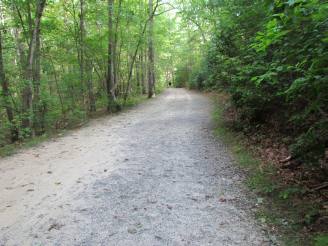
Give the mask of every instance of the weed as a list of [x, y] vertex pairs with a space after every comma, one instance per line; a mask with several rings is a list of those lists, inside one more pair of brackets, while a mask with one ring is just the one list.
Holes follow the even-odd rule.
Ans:
[[216, 125], [215, 129], [215, 133], [230, 149], [237, 165], [241, 168], [246, 171], [246, 178], [245, 182], [250, 189], [258, 196], [257, 200], [258, 210], [256, 214], [257, 219], [263, 224], [267, 224], [268, 228], [272, 228], [272, 233], [281, 235], [281, 240], [285, 245], [292, 246], [312, 245], [319, 246], [328, 245], [328, 235], [320, 235], [314, 238], [314, 243], [310, 243], [312, 234], [303, 232], [304, 226], [309, 225], [314, 222], [318, 213], [318, 208], [309, 201], [302, 200], [302, 196], [306, 191], [300, 186], [284, 183], [279, 174], [279, 170], [272, 164], [268, 162], [264, 164], [257, 156], [247, 145], [246, 137], [242, 134], [231, 129], [225, 124], [224, 111], [228, 101], [225, 96], [219, 96], [215, 95], [215, 110], [213, 113], [213, 119]]

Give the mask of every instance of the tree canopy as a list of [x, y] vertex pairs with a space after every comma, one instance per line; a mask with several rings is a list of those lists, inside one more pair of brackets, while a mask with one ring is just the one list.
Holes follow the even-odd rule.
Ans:
[[107, 110], [113, 112], [119, 110], [122, 104], [127, 104], [135, 97], [148, 93], [149, 97], [166, 85], [173, 75], [174, 65], [172, 53], [175, 48], [176, 27], [175, 20], [167, 15], [167, 3], [156, 1], [117, 0], [113, 1], [95, 0], [12, 0], [0, 2], [1, 31], [1, 49], [0, 62], [1, 88], [0, 143], [2, 145], [36, 135], [40, 135], [48, 130], [66, 127], [82, 120], [96, 111]]

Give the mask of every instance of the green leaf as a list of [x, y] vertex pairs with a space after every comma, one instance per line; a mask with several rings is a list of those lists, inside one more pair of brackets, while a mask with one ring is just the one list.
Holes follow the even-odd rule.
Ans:
[[295, 0], [288, 0], [288, 2], [287, 2], [289, 6], [291, 6], [295, 4]]

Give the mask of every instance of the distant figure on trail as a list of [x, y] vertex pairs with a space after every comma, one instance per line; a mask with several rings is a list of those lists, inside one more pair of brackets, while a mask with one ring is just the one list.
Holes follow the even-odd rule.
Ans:
[[169, 83], [169, 87], [171, 87], [172, 83], [170, 81]]

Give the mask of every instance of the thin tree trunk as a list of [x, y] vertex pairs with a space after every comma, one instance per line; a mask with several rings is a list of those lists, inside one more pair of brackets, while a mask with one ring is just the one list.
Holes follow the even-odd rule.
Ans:
[[85, 67], [84, 54], [84, 0], [80, 0], [80, 21], [79, 28], [80, 28], [79, 32], [80, 36], [79, 45], [80, 52], [79, 50], [80, 57], [79, 55], [80, 61], [80, 80], [81, 84], [82, 100], [83, 105], [84, 103], [84, 87], [85, 83], [84, 72]]
[[28, 25], [29, 37], [28, 37], [30, 41], [33, 37], [33, 23], [31, 11], [31, 5], [30, 1], [26, 1], [27, 13], [27, 19]]
[[141, 65], [140, 60], [140, 53], [137, 59], [137, 61], [135, 65], [136, 76], [137, 88], [137, 92], [140, 93], [141, 93], [142, 89], [141, 84], [141, 78], [140, 69]]
[[154, 96], [155, 74], [154, 69], [154, 57], [153, 38], [153, 31], [154, 19], [153, 4], [153, 0], [149, 0], [148, 6], [149, 10], [149, 18], [148, 37], [148, 97], [150, 98]]
[[116, 71], [115, 69], [116, 76], [115, 93], [117, 95], [118, 95], [125, 90], [122, 89], [121, 77], [122, 77], [120, 71], [121, 62], [123, 45], [123, 41], [122, 39], [119, 46], [119, 50], [116, 57]]
[[[88, 112], [92, 112], [96, 111], [95, 100], [93, 90], [91, 65], [90, 62], [85, 59], [86, 52], [85, 45], [85, 36], [86, 38], [85, 23], [84, 19], [85, 13], [85, 4], [84, 0], [80, 0], [80, 76], [82, 89], [86, 83], [88, 94]], [[87, 76], [84, 75], [87, 73]]]
[[116, 18], [116, 22], [114, 40], [114, 44], [112, 57], [113, 59], [114, 69], [113, 73], [114, 79], [113, 77], [114, 83], [113, 90], [115, 90], [115, 88], [118, 82], [118, 72], [120, 64], [117, 64], [117, 52], [118, 34], [118, 29], [120, 20], [121, 8], [122, 4], [122, 0], [119, 0], [118, 6], [118, 10]]
[[41, 76], [40, 55], [40, 26], [38, 26], [38, 29], [36, 33], [35, 44], [35, 57], [33, 67], [33, 97], [32, 101], [33, 107], [33, 128], [37, 136], [44, 132], [44, 121], [45, 109], [44, 105], [41, 104], [40, 99], [40, 80]]
[[53, 60], [50, 57], [50, 61], [52, 65], [54, 76], [56, 87], [57, 92], [60, 102], [62, 114], [65, 115], [64, 105], [62, 96], [60, 90], [58, 82], [57, 74]]
[[109, 112], [116, 111], [119, 109], [117, 104], [115, 103], [116, 99], [114, 90], [115, 80], [114, 76], [115, 72], [114, 56], [115, 50], [114, 46], [115, 38], [113, 26], [113, 16], [114, 0], [108, 0], [108, 30], [109, 34], [108, 51], [107, 75], [106, 81], [107, 93], [108, 100], [107, 111]]
[[26, 63], [26, 57], [24, 51], [23, 44], [19, 39], [19, 32], [18, 28], [15, 27], [14, 30], [14, 37], [17, 48], [17, 55], [19, 59], [19, 61], [21, 68], [21, 74], [24, 74], [24, 70], [25, 71], [27, 66]]
[[[156, 2], [155, 8], [153, 7], [152, 0], [149, 0], [150, 5], [151, 5], [149, 9], [149, 17], [146, 21], [144, 25], [137, 44], [132, 60], [129, 71], [127, 83], [128, 84], [126, 89], [125, 91], [124, 100], [126, 100], [128, 96], [128, 89], [131, 82], [132, 75], [134, 64], [135, 61], [138, 53], [139, 48], [141, 44], [142, 39], [146, 31], [148, 22], [151, 23], [148, 25], [152, 25], [150, 24], [153, 23], [153, 18], [157, 8], [159, 5], [159, 1]], [[152, 79], [151, 83], [152, 85], [152, 93], [150, 97], [152, 97], [154, 94], [153, 90], [154, 86], [154, 80], [155, 78], [153, 72], [151, 77]], [[152, 66], [150, 66], [148, 71], [152, 71], [155, 70], [150, 68], [154, 68], [154, 64], [152, 61]], [[150, 34], [154, 35], [153, 34], [153, 26], [148, 30], [151, 30]], [[153, 47], [151, 41], [151, 46], [148, 47]], [[152, 59], [153, 57], [153, 51], [152, 53]], [[153, 48], [150, 49], [153, 50]], [[151, 60], [154, 61], [154, 59]]]
[[92, 69], [93, 67], [90, 60], [89, 62], [88, 60], [87, 65], [87, 74], [88, 72], [87, 81], [88, 92], [89, 102], [89, 112], [95, 112], [96, 110], [96, 106], [95, 97], [93, 91], [93, 86], [92, 73]]
[[[81, 37], [80, 26], [81, 28], [80, 21], [82, 20], [77, 20], [77, 18], [76, 18], [78, 10], [76, 10], [75, 0], [71, 0], [72, 8], [72, 13], [74, 32], [74, 41], [77, 53], [77, 59], [79, 68], [80, 78], [80, 93], [81, 94], [77, 97], [81, 99], [82, 104], [84, 104], [84, 85], [82, 80], [81, 79], [82, 76], [81, 75], [82, 66], [81, 57]], [[64, 20], [66, 25], [68, 25], [68, 20], [65, 18]]]
[[141, 50], [140, 59], [140, 69], [141, 79], [140, 77], [141, 81], [141, 92], [143, 95], [146, 94], [145, 75], [146, 67], [145, 69], [144, 60], [144, 50]]
[[26, 71], [24, 75], [25, 82], [25, 86], [22, 92], [22, 114], [23, 112], [22, 121], [22, 127], [26, 129], [26, 128], [30, 128], [31, 124], [30, 120], [32, 111], [32, 92], [31, 83], [33, 80], [34, 75], [33, 72], [33, 66], [35, 62], [35, 58], [37, 37], [39, 35], [41, 18], [42, 16], [46, 1], [47, 0], [38, 0], [35, 19], [34, 28], [31, 40], [30, 40]]
[[10, 98], [9, 83], [5, 75], [3, 60], [2, 47], [3, 47], [2, 40], [2, 32], [0, 29], [0, 78], [1, 82], [2, 92], [3, 101], [7, 116], [8, 120], [10, 124], [11, 138], [11, 142], [14, 142], [18, 140], [18, 136], [19, 136], [18, 130], [14, 123], [14, 116], [12, 107], [10, 102]]

